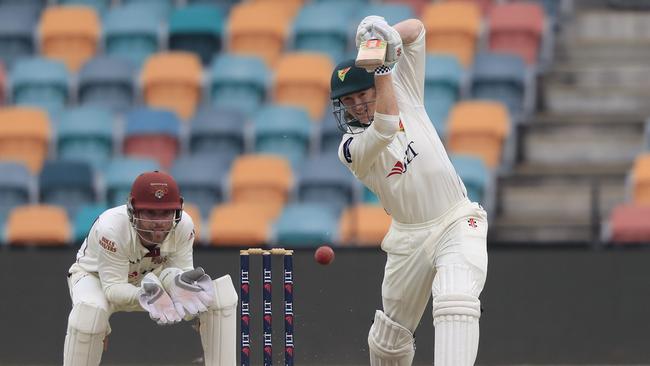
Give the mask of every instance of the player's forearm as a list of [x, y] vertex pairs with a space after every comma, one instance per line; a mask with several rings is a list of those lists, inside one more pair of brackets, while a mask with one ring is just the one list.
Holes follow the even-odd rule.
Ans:
[[140, 291], [139, 287], [126, 283], [115, 284], [109, 285], [104, 288], [104, 292], [107, 299], [110, 303], [116, 306], [120, 306], [133, 304], [137, 302], [137, 297]]
[[393, 85], [392, 78], [390, 74], [384, 75], [376, 75], [375, 77], [376, 100], [375, 111], [382, 114], [389, 115], [398, 115], [399, 111]]
[[403, 44], [409, 44], [415, 41], [418, 37], [424, 28], [423, 24], [420, 20], [416, 19], [408, 19], [394, 25], [393, 27], [400, 35]]

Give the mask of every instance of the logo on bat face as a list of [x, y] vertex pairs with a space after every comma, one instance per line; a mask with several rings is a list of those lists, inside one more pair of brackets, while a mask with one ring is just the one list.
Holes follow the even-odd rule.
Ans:
[[342, 82], [343, 82], [346, 76], [346, 75], [351, 68], [352, 67], [346, 67], [348, 68], [341, 69], [337, 71], [338, 77], [341, 81]]

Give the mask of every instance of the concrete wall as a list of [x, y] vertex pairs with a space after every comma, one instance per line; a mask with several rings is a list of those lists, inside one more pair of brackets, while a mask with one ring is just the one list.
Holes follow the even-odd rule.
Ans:
[[[502, 249], [490, 251], [489, 276], [482, 298], [484, 311], [481, 323], [481, 339], [478, 365], [528, 364], [650, 363], [649, 331], [650, 283], [650, 250], [589, 251], [574, 249], [541, 249], [527, 250]], [[338, 365], [367, 364], [366, 336], [374, 309], [380, 306], [380, 284], [385, 256], [377, 249], [339, 249], [334, 264], [325, 267], [314, 264], [311, 250], [299, 251], [295, 259], [295, 337], [297, 365]], [[76, 253], [73, 249], [4, 249], [0, 250], [0, 364], [61, 364], [63, 343], [70, 304], [65, 274]], [[117, 313], [111, 319], [112, 333], [103, 360], [105, 364], [188, 364], [201, 354], [200, 339], [189, 323], [171, 327], [158, 327], [143, 313]], [[195, 255], [195, 264], [204, 266], [213, 277], [229, 272], [238, 282], [238, 251], [199, 249]], [[416, 335], [417, 344], [416, 365], [433, 364], [433, 334], [430, 311], [426, 311]], [[281, 261], [274, 261], [277, 296], [274, 300], [276, 338], [274, 342], [277, 363], [282, 352]], [[254, 364], [260, 363], [261, 320], [259, 315], [253, 320]], [[259, 279], [252, 289], [253, 311], [261, 314]], [[252, 260], [251, 267], [259, 271], [260, 263]], [[253, 280], [261, 277], [253, 271]]]

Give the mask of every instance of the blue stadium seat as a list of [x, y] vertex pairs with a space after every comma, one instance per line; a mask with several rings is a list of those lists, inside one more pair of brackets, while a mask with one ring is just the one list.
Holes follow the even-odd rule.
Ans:
[[106, 54], [125, 59], [131, 61], [135, 66], [140, 67], [146, 58], [157, 51], [159, 48], [159, 35], [160, 15], [150, 11], [144, 6], [121, 6], [110, 10], [106, 15], [103, 23], [104, 45], [104, 50]]
[[36, 14], [40, 14], [40, 12], [48, 5], [48, 0], [0, 0], [0, 7], [6, 7], [4, 6], [13, 7], [22, 7]]
[[338, 149], [344, 132], [340, 130], [338, 126], [338, 122], [335, 117], [330, 106], [325, 113], [323, 120], [319, 123], [320, 133], [320, 148], [321, 154], [329, 154], [338, 155]]
[[199, 207], [202, 217], [209, 217], [213, 206], [219, 204], [224, 201], [224, 196], [223, 192], [224, 180], [229, 171], [229, 165], [228, 163], [213, 156], [203, 155], [197, 156], [189, 156], [178, 158], [174, 163], [171, 170], [171, 175], [174, 176], [179, 185], [184, 202], [194, 204]]
[[73, 218], [73, 241], [80, 244], [86, 237], [92, 226], [99, 215], [109, 208], [105, 203], [96, 203], [94, 204], [87, 204], [80, 206], [76, 214]]
[[33, 57], [35, 58], [21, 59], [16, 62], [10, 75], [12, 86], [12, 95], [14, 104], [21, 105], [28, 105], [42, 108], [52, 113], [57, 113], [63, 109], [67, 102], [69, 95], [69, 74], [65, 64], [55, 60]]
[[245, 152], [245, 140], [244, 136], [245, 118], [241, 112], [235, 109], [206, 107], [199, 110], [191, 123], [190, 132], [189, 148], [192, 155], [201, 155], [206, 154], [214, 156], [218, 156], [220, 160], [231, 162], [236, 157]]
[[301, 8], [293, 23], [293, 31], [294, 37], [293, 46], [294, 50], [319, 52], [328, 54], [336, 64], [345, 55], [349, 39], [349, 24], [350, 12], [346, 12], [334, 3], [323, 2], [307, 4]]
[[91, 165], [85, 162], [79, 161], [50, 160], [45, 162], [39, 177], [39, 202], [42, 203], [61, 206], [65, 208], [70, 218], [74, 217], [77, 211], [82, 205], [95, 202], [97, 198], [94, 182], [94, 174]]
[[222, 49], [222, 42], [221, 42], [225, 18], [223, 10], [217, 6], [211, 5], [192, 5], [175, 10], [172, 14], [169, 21], [169, 48], [172, 50], [180, 50], [192, 52], [198, 55], [204, 65], [209, 65], [213, 58]]
[[381, 203], [379, 199], [376, 194], [369, 189], [369, 188], [364, 185], [363, 190], [363, 197], [362, 199], [363, 203], [369, 204], [380, 205]]
[[451, 155], [450, 159], [456, 171], [461, 178], [466, 187], [469, 199], [475, 202], [484, 203], [486, 196], [486, 191], [489, 179], [489, 173], [488, 169], [481, 159], [475, 156], [463, 155]]
[[139, 158], [119, 158], [111, 160], [105, 172], [104, 177], [106, 192], [106, 199], [110, 207], [126, 204], [132, 183], [136, 179], [139, 174], [149, 171], [160, 170], [160, 165], [156, 160]]
[[296, 107], [275, 105], [270, 105], [262, 108], [254, 117], [255, 143], [255, 151], [259, 153], [263, 153], [280, 155], [289, 160], [294, 168], [299, 167], [309, 153], [311, 122], [307, 113], [304, 109]]
[[508, 108], [511, 115], [520, 116], [524, 111], [525, 96], [527, 83], [526, 82], [526, 64], [522, 58], [513, 54], [485, 52], [477, 54], [472, 71], [472, 77], [470, 89], [471, 98], [493, 100], [504, 103]]
[[81, 5], [93, 7], [101, 17], [108, 11], [112, 0], [59, 0], [59, 3], [63, 5]]
[[369, 3], [358, 10], [356, 25], [365, 17], [371, 15], [378, 15], [384, 17], [388, 24], [392, 25], [411, 18], [415, 18], [416, 16], [411, 6], [406, 4], [394, 3]]
[[447, 116], [451, 108], [460, 98], [463, 73], [463, 69], [457, 58], [451, 55], [435, 54], [427, 54], [426, 59], [424, 102], [425, 108], [439, 135], [444, 138], [446, 131], [446, 124]]
[[332, 243], [338, 235], [338, 222], [339, 216], [334, 209], [327, 205], [312, 203], [290, 203], [285, 207], [280, 216], [274, 225], [275, 239], [276, 245], [287, 247], [316, 247], [328, 243]]
[[96, 169], [103, 169], [105, 164], [109, 161], [113, 153], [113, 118], [109, 111], [105, 109], [94, 107], [81, 107], [73, 109], [68, 109], [61, 113], [57, 126], [57, 142], [58, 158], [64, 160], [81, 160], [89, 163]]
[[311, 203], [319, 203], [333, 207], [339, 214], [344, 207], [353, 204], [355, 200], [356, 181], [350, 170], [340, 162], [337, 155], [322, 155], [306, 160], [305, 163], [299, 173], [297, 184], [297, 197], [300, 202]]
[[231, 7], [235, 4], [239, 2], [239, 0], [186, 0], [187, 4], [190, 5], [209, 5], [216, 6], [220, 8], [226, 13], [228, 13]]
[[133, 65], [126, 60], [115, 57], [105, 56], [101, 56], [91, 60], [84, 65], [79, 73], [78, 99], [80, 104], [106, 107], [115, 112], [123, 112], [132, 106], [135, 95], [134, 79], [135, 71]]
[[215, 58], [210, 68], [210, 100], [212, 105], [216, 107], [229, 107], [236, 108], [250, 115], [254, 113], [266, 99], [267, 90], [271, 74], [262, 59], [252, 56], [245, 56], [229, 54], [223, 54]]
[[38, 10], [26, 6], [12, 5], [4, 5], [0, 3], [0, 58], [9, 70], [16, 60], [33, 55], [36, 49], [33, 34], [38, 22]]
[[7, 218], [12, 209], [18, 206], [30, 203], [30, 187], [32, 183], [32, 177], [28, 168], [24, 165], [17, 162], [7, 161], [0, 161], [0, 233], [1, 233]]
[[159, 21], [166, 21], [173, 8], [174, 4], [173, 5], [174, 0], [121, 0], [122, 7], [138, 7], [143, 9], [149, 13], [153, 14], [157, 17]]

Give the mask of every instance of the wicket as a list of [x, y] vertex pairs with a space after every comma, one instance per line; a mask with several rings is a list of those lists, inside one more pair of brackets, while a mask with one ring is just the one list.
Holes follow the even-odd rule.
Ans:
[[293, 366], [294, 355], [293, 324], [293, 251], [280, 248], [265, 249], [259, 248], [251, 248], [246, 250], [240, 250], [240, 321], [241, 331], [240, 335], [241, 361], [241, 366], [250, 366], [250, 352], [251, 348], [250, 335], [250, 320], [251, 316], [249, 288], [250, 284], [249, 271], [249, 261], [250, 255], [262, 255], [263, 293], [263, 354], [264, 366], [273, 366], [272, 339], [272, 255], [282, 255], [284, 259], [284, 324], [285, 366]]

